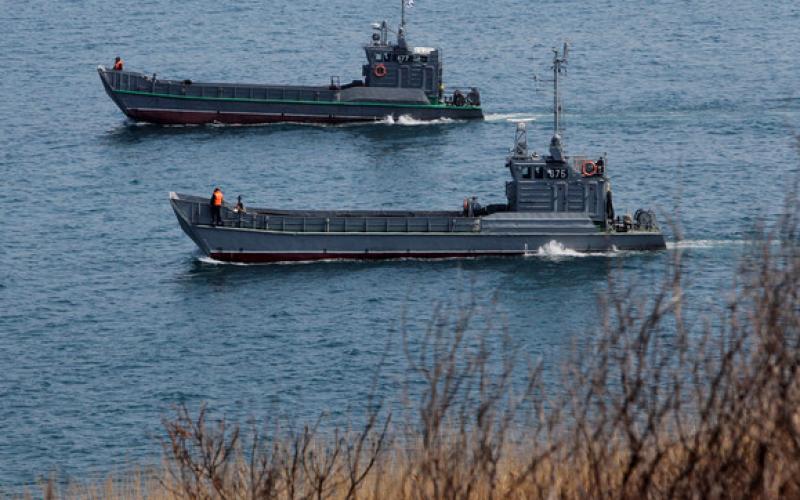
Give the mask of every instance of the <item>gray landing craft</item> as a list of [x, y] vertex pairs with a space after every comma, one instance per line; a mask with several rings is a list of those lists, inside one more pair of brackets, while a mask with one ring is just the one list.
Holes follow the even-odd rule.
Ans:
[[418, 120], [453, 119], [483, 119], [479, 93], [477, 88], [445, 90], [443, 84], [443, 65], [440, 49], [408, 46], [405, 37], [405, 19], [404, 11], [395, 44], [388, 40], [389, 29], [386, 22], [373, 25], [372, 41], [365, 48], [367, 63], [362, 68], [362, 78], [342, 85], [338, 76], [331, 77], [330, 84], [323, 86], [302, 86], [195, 82], [191, 80], [168, 80], [132, 71], [117, 71], [98, 66], [98, 73], [108, 95], [128, 117], [134, 120], [162, 124], [203, 124], [208, 123], [251, 124], [279, 122], [326, 123], [367, 122], [407, 116]]
[[[554, 241], [566, 248], [583, 252], [601, 252], [611, 250], [656, 250], [665, 248], [665, 240], [652, 212], [640, 209], [632, 216], [614, 217], [610, 184], [606, 172], [606, 159], [593, 161], [581, 156], [565, 156], [559, 130], [559, 108], [556, 104], [554, 134], [549, 145], [549, 155], [541, 156], [528, 151], [525, 123], [518, 123], [514, 148], [506, 163], [512, 178], [506, 185], [507, 203], [482, 207], [472, 200], [466, 200], [462, 211], [379, 211], [250, 209], [245, 213], [238, 213], [227, 206], [223, 207], [223, 225], [213, 226], [207, 198], [170, 193], [171, 204], [182, 228], [205, 254], [216, 260], [248, 263], [332, 259], [434, 258], [510, 255], [526, 255]], [[555, 103], [558, 103], [558, 76], [565, 59], [556, 52], [554, 59]]]

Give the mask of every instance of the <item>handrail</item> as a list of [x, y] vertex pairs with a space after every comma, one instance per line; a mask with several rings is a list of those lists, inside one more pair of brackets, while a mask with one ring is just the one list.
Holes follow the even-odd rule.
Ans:
[[[222, 227], [242, 228], [247, 229], [299, 233], [335, 232], [340, 233], [437, 233], [445, 232], [454, 233], [474, 232], [476, 217], [447, 215], [433, 216], [374, 216], [370, 215], [358, 216], [311, 216], [273, 215], [255, 212], [235, 212], [228, 204], [223, 204]], [[193, 224], [208, 224], [210, 220], [209, 212], [204, 212], [202, 207], [207, 204], [201, 202], [183, 200], [189, 207], [189, 221]]]

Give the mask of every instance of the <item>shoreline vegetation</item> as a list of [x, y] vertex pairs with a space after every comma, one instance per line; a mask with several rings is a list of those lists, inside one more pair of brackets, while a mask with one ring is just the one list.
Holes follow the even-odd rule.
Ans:
[[[783, 218], [773, 232], [761, 231], [761, 237], [744, 252], [731, 288], [721, 291], [724, 308], [717, 314], [690, 320], [684, 316], [685, 294], [680, 249], [671, 251], [672, 258], [661, 282], [642, 286], [611, 278], [600, 300], [601, 328], [587, 333], [586, 347], [575, 349], [564, 364], [558, 394], [550, 395], [542, 378], [542, 366], [522, 357], [513, 347], [510, 333], [492, 324], [474, 334], [480, 313], [474, 303], [459, 307], [436, 306], [426, 331], [414, 338], [404, 332], [404, 351], [411, 379], [424, 382], [421, 396], [408, 404], [405, 418], [394, 418], [383, 401], [369, 400], [361, 426], [320, 432], [317, 424], [287, 431], [274, 423], [239, 425], [210, 415], [204, 406], [194, 412], [182, 406], [163, 422], [163, 465], [93, 484], [62, 484], [54, 480], [43, 481], [40, 494], [46, 498], [256, 499], [335, 498], [353, 499], [634, 498], [754, 498], [800, 497], [800, 252], [797, 189], [786, 200]], [[485, 341], [489, 335], [502, 337], [501, 347], [491, 351]]]

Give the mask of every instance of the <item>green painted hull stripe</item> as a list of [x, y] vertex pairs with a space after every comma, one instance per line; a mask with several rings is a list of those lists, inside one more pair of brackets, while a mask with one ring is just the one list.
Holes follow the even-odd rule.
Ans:
[[113, 90], [113, 92], [121, 94], [141, 95], [145, 96], [176, 99], [211, 101], [236, 102], [245, 102], [275, 104], [292, 104], [315, 105], [346, 106], [366, 106], [408, 108], [439, 109], [470, 110], [481, 110], [481, 107], [471, 106], [462, 106], [456, 107], [439, 104], [400, 104], [386, 103], [366, 102], [316, 101], [294, 100], [255, 99], [247, 98], [207, 97], [176, 95], [124, 90]]

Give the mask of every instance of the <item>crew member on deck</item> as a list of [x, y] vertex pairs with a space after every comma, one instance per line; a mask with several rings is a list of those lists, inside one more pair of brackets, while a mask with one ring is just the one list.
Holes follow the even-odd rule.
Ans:
[[234, 212], [243, 214], [247, 212], [246, 211], [242, 201], [242, 197], [240, 194], [237, 199], [237, 202], [234, 208]]
[[453, 101], [452, 101], [455, 106], [464, 106], [466, 100], [464, 94], [458, 89], [454, 91], [453, 96]]
[[115, 59], [115, 62], [113, 67], [114, 71], [122, 71], [124, 66], [124, 62], [118, 55]]
[[480, 106], [480, 95], [476, 87], [472, 87], [469, 92], [467, 96], [467, 101], [470, 105], [475, 106]]
[[471, 217], [475, 217], [479, 216], [482, 207], [478, 201], [477, 200], [477, 196], [472, 196], [471, 200], [470, 201], [470, 210], [471, 214], [470, 215]]
[[210, 205], [212, 217], [212, 225], [222, 225], [223, 223], [221, 215], [221, 209], [223, 205], [224, 201], [224, 197], [222, 192], [219, 187], [215, 187], [210, 200]]

